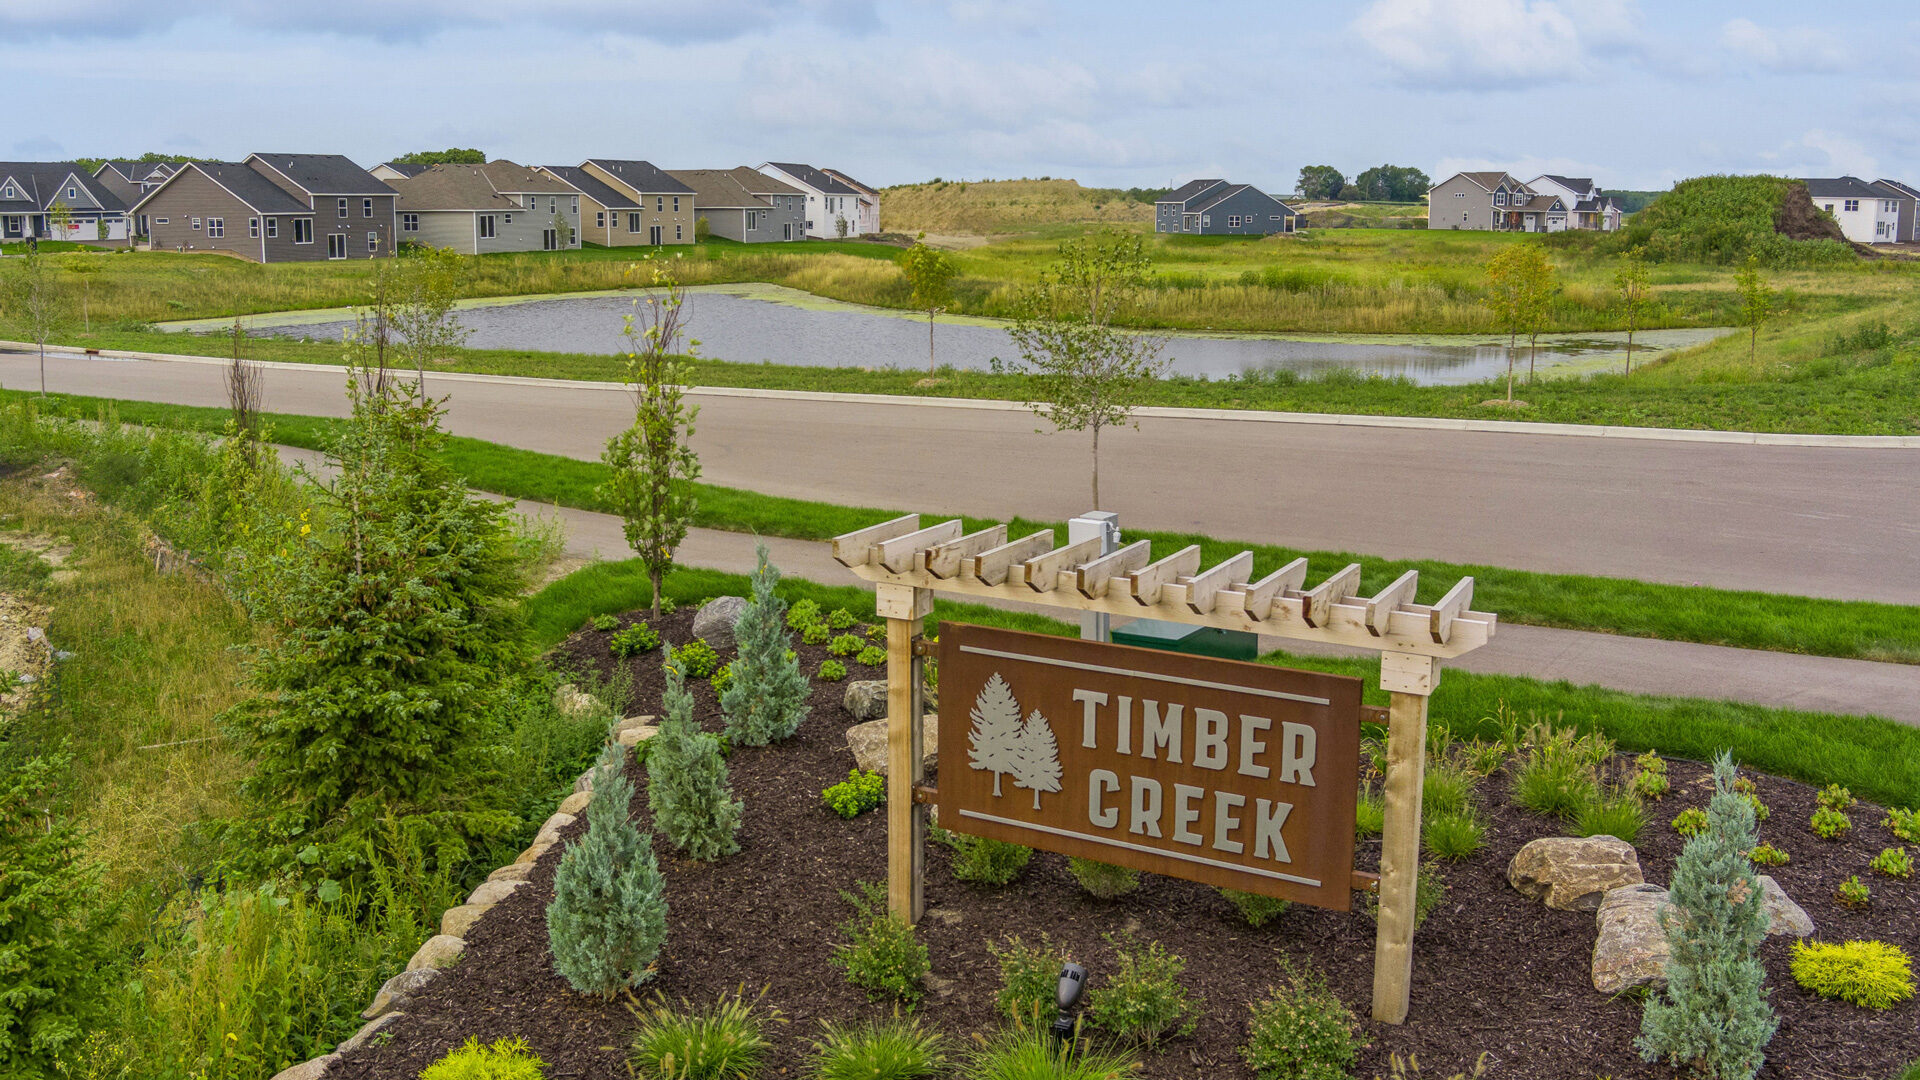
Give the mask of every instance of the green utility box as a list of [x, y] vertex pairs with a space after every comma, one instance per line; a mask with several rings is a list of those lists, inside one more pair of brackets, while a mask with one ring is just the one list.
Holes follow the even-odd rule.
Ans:
[[1113, 643], [1216, 658], [1252, 661], [1258, 657], [1258, 636], [1251, 632], [1198, 626], [1153, 619], [1137, 619], [1111, 631], [1111, 639]]

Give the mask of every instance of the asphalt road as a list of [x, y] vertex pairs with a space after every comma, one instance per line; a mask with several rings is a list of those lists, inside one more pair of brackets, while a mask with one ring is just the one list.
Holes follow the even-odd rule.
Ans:
[[[1920, 450], [1766, 446], [1402, 428], [1152, 418], [1102, 435], [1103, 504], [1127, 526], [1195, 532], [1303, 547], [1828, 597], [1920, 603]], [[1027, 412], [780, 398], [694, 395], [701, 408], [695, 440], [709, 482], [780, 495], [923, 512], [1064, 518], [1087, 508], [1090, 454], [1085, 434], [1048, 435]], [[450, 395], [448, 425], [455, 433], [578, 458], [595, 458], [609, 435], [631, 421], [629, 398], [619, 389], [430, 378], [433, 392]], [[70, 355], [48, 358], [49, 390], [201, 405], [225, 405], [223, 370], [207, 363], [92, 360]], [[343, 415], [343, 377], [336, 369], [267, 370], [265, 407], [276, 412]], [[0, 354], [0, 385], [25, 390], [39, 385], [35, 358]]]

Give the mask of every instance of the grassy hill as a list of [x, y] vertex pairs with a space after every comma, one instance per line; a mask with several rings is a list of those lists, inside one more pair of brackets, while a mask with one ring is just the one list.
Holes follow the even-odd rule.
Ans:
[[1159, 191], [1087, 188], [1070, 179], [1022, 179], [1016, 180], [938, 181], [885, 188], [882, 193], [882, 225], [888, 232], [907, 233], [994, 235], [1021, 232], [1057, 225], [1134, 223], [1152, 220], [1151, 200]]
[[1683, 180], [1642, 211], [1633, 215], [1624, 230], [1613, 238], [1615, 247], [1645, 244], [1650, 255], [1658, 260], [1726, 265], [1741, 262], [1751, 254], [1772, 267], [1828, 265], [1853, 261], [1854, 254], [1829, 216], [1816, 212], [1802, 181], [1764, 175], [1710, 175]]

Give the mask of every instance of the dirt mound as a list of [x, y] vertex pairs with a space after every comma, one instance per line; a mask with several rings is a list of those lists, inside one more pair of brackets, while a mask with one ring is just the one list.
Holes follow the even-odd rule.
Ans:
[[1830, 239], [1844, 243], [1848, 242], [1837, 223], [1830, 217], [1816, 210], [1804, 183], [1793, 183], [1787, 188], [1774, 217], [1774, 227], [1777, 232], [1791, 240], [1813, 240]]

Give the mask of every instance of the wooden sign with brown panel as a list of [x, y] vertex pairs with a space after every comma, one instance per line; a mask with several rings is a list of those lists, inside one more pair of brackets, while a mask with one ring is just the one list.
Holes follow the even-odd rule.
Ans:
[[1351, 907], [1362, 683], [1352, 678], [1102, 643], [948, 623], [940, 637], [939, 822], [951, 830], [1337, 910]]

